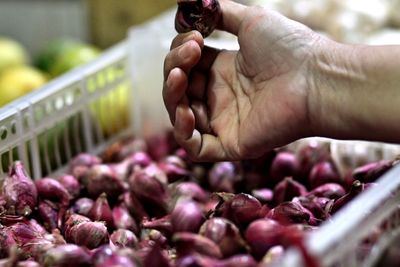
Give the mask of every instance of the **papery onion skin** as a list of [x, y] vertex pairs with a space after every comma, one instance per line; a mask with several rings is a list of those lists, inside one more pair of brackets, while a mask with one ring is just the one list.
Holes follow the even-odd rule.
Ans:
[[88, 253], [82, 248], [78, 246], [71, 244], [64, 245], [53, 248], [46, 252], [43, 259], [42, 263], [44, 267], [87, 267], [91, 266], [91, 259]]
[[116, 172], [119, 178], [123, 180], [127, 180], [128, 178], [132, 173], [136, 167], [144, 168], [153, 163], [153, 162], [149, 155], [145, 152], [135, 152], [127, 157], [122, 161], [118, 163], [115, 163], [111, 165]]
[[103, 264], [108, 258], [115, 254], [115, 252], [112, 247], [108, 244], [106, 244], [94, 249], [91, 253], [91, 260], [93, 265], [96, 266]]
[[243, 254], [237, 254], [235, 255], [230, 257], [219, 261], [217, 264], [218, 267], [254, 267], [258, 266], [256, 261], [255, 260], [251, 255]]
[[96, 248], [108, 242], [109, 238], [107, 229], [103, 222], [83, 222], [77, 225], [76, 225], [71, 228], [71, 239], [72, 243], [92, 249]]
[[284, 254], [284, 250], [285, 251], [283, 246], [277, 245], [278, 246], [271, 247], [264, 256], [261, 261], [259, 267], [269, 267], [279, 258]]
[[88, 214], [88, 216], [91, 220], [96, 221], [104, 221], [107, 227], [112, 228], [114, 227], [114, 223], [112, 211], [110, 207], [107, 199], [107, 195], [103, 192], [96, 200]]
[[275, 205], [279, 205], [278, 204], [286, 201], [290, 201], [295, 197], [299, 196], [303, 196], [307, 194], [307, 190], [305, 186], [296, 181], [291, 177], [287, 177], [284, 179], [275, 186], [274, 191], [273, 198]]
[[298, 203], [294, 202], [283, 202], [268, 212], [267, 217], [277, 221], [285, 225], [296, 223], [304, 223], [312, 225], [316, 224], [315, 218], [311, 212], [306, 209]]
[[257, 199], [250, 195], [243, 193], [233, 195], [235, 194], [216, 194], [221, 197], [222, 203], [216, 208], [215, 212], [215, 216], [220, 216], [229, 219], [239, 227], [244, 228], [250, 223], [255, 220], [262, 217], [259, 211], [262, 211], [262, 205]]
[[12, 215], [19, 215], [26, 216], [30, 215], [32, 211], [36, 206], [37, 202], [38, 194], [35, 184], [32, 180], [27, 174], [21, 161], [16, 161], [11, 167], [8, 175], [5, 179], [2, 186], [2, 193], [5, 204], [5, 208], [7, 209], [6, 213]]
[[92, 154], [86, 153], [81, 153], [72, 159], [69, 165], [70, 170], [73, 170], [75, 167], [80, 166], [90, 167], [101, 163], [102, 162], [101, 158], [98, 157]]
[[323, 197], [318, 197], [311, 195], [309, 195], [304, 197], [300, 197], [293, 199], [293, 202], [299, 203], [302, 206], [308, 210], [319, 220], [325, 220], [329, 218], [330, 218], [330, 211], [331, 207], [333, 204], [334, 200], [332, 199], [327, 198]]
[[325, 197], [331, 199], [336, 199], [341, 197], [346, 194], [345, 190], [340, 184], [334, 183], [327, 183], [313, 189], [313, 190], [309, 192], [309, 194], [318, 197]]
[[90, 249], [96, 248], [108, 242], [108, 235], [107, 228], [103, 222], [84, 222], [76, 226], [72, 227], [71, 232], [72, 237], [75, 244], [86, 247]]
[[133, 172], [129, 179], [130, 188], [132, 193], [143, 203], [147, 203], [147, 205], [153, 207], [152, 211], [157, 215], [166, 213], [169, 199], [169, 193], [166, 186], [167, 180], [166, 176], [154, 165], [150, 165], [144, 169], [137, 170]]
[[173, 232], [173, 227], [171, 221], [171, 214], [168, 214], [160, 218], [154, 218], [151, 220], [150, 220], [146, 218], [142, 221], [142, 224], [141, 224], [144, 229], [154, 229], [159, 231], [163, 233], [168, 236], [170, 236]]
[[171, 214], [171, 222], [174, 232], [197, 232], [204, 220], [204, 216], [202, 211], [200, 207], [196, 202], [192, 201], [183, 201], [185, 202], [178, 203], [174, 209]]
[[262, 258], [269, 249], [277, 245], [280, 245], [280, 241], [279, 237], [282, 230], [282, 226], [276, 221], [269, 219], [258, 219], [249, 225], [245, 232], [245, 238], [249, 245], [251, 249], [251, 254], [258, 260]]
[[16, 264], [16, 267], [40, 267], [40, 264], [38, 262], [31, 260], [27, 260], [25, 261], [21, 261]]
[[341, 197], [335, 200], [331, 210], [332, 214], [336, 212], [341, 208], [351, 201], [353, 199], [359, 194], [363, 191], [365, 190], [365, 184], [361, 183], [359, 180], [355, 180], [352, 185], [348, 193], [347, 193]]
[[48, 233], [44, 227], [40, 224], [39, 224], [37, 220], [33, 219], [31, 219], [27, 221], [24, 221], [24, 223], [28, 224], [35, 232], [39, 234], [44, 235]]
[[299, 163], [294, 153], [287, 151], [281, 151], [283, 152], [279, 152], [273, 160], [269, 171], [269, 181], [271, 185], [275, 185], [280, 182], [280, 181], [286, 177], [294, 177], [298, 174], [299, 170]]
[[190, 172], [187, 170], [185, 162], [180, 158], [178, 156], [170, 155], [165, 158], [158, 163], [159, 168], [163, 171], [164, 171], [167, 176], [169, 184], [186, 178], [189, 176]]
[[52, 178], [43, 178], [36, 181], [35, 182], [36, 187], [38, 191], [38, 195], [42, 198], [45, 199], [52, 200], [59, 203], [64, 207], [68, 206], [70, 201], [72, 198], [71, 196], [65, 187], [58, 181]]
[[325, 144], [319, 143], [317, 140], [308, 142], [298, 150], [296, 155], [299, 163], [298, 178], [302, 183], [306, 183], [311, 170], [315, 164], [323, 161], [327, 161], [331, 160], [331, 156], [329, 150], [329, 146]]
[[134, 166], [139, 166], [143, 168], [146, 167], [152, 163], [152, 160], [150, 156], [145, 152], [141, 151], [137, 151], [130, 155], [125, 158], [122, 162], [123, 163], [128, 164], [128, 168], [132, 170]]
[[153, 241], [159, 245], [163, 248], [166, 248], [168, 245], [169, 240], [167, 238], [162, 232], [154, 229], [151, 229], [148, 234], [148, 238]]
[[232, 162], [218, 162], [213, 165], [209, 172], [208, 179], [209, 185], [212, 191], [221, 192], [234, 193], [234, 187], [236, 182], [240, 180], [240, 178], [237, 172], [235, 164]]
[[364, 183], [369, 183], [374, 182], [379, 178], [385, 173], [391, 169], [392, 167], [398, 163], [398, 161], [386, 160], [382, 160], [380, 161], [374, 162], [366, 164], [355, 169], [354, 169], [352, 174], [354, 178]]
[[138, 240], [136, 236], [132, 231], [125, 229], [118, 229], [111, 234], [110, 238], [110, 242], [115, 246], [119, 248], [129, 247], [130, 248], [134, 248], [138, 245]]
[[4, 226], [0, 225], [0, 258], [4, 258], [8, 256], [9, 256], [11, 249], [14, 246], [16, 246], [16, 242], [11, 231], [11, 228]]
[[176, 142], [172, 132], [168, 132], [166, 133], [149, 136], [150, 137], [146, 138], [146, 142], [148, 150], [147, 151], [151, 157], [154, 161], [158, 161], [167, 156], [174, 150], [178, 148], [178, 146]]
[[221, 8], [217, 0], [204, 0], [200, 1], [194, 0], [177, 0], [178, 8], [175, 19], [175, 29], [180, 33], [187, 32], [191, 30], [197, 30], [202, 34], [204, 38], [210, 35], [214, 30], [217, 26], [222, 17], [222, 13]]
[[180, 182], [176, 187], [176, 194], [180, 196], [187, 197], [199, 202], [205, 203], [208, 199], [208, 195], [205, 190], [196, 183], [192, 182]]
[[122, 267], [120, 266], [127, 267], [139, 267], [139, 265], [138, 265], [128, 257], [124, 256], [116, 255], [112, 255], [112, 256], [106, 259], [103, 263], [96, 266], [97, 267]]
[[188, 255], [181, 257], [179, 257], [176, 262], [176, 267], [214, 267], [218, 266], [218, 260], [200, 255], [196, 254], [190, 254], [192, 255]]
[[87, 153], [82, 153], [73, 158], [69, 164], [69, 173], [71, 174], [79, 180], [79, 182], [86, 186], [87, 184], [87, 172], [92, 166], [96, 165], [101, 164], [102, 160], [98, 157], [94, 155]]
[[341, 178], [339, 172], [333, 162], [327, 161], [322, 161], [322, 162], [315, 164], [311, 170], [308, 179], [308, 183], [311, 189], [313, 189], [319, 186], [323, 185], [327, 183], [339, 183], [341, 182]]
[[272, 201], [273, 197], [273, 192], [271, 189], [267, 188], [262, 188], [260, 189], [256, 189], [252, 190], [252, 196], [253, 196], [258, 199], [261, 203], [268, 203]]
[[50, 203], [46, 201], [40, 201], [38, 207], [38, 211], [39, 215], [42, 220], [44, 227], [49, 231], [55, 229], [59, 226], [58, 224], [58, 220], [59, 218], [57, 209]]
[[214, 258], [221, 258], [223, 257], [222, 253], [217, 245], [213, 241], [208, 238], [197, 234], [185, 232], [179, 232], [174, 234], [171, 241], [175, 244], [178, 255], [180, 257], [194, 253], [197, 253]]
[[61, 244], [65, 244], [63, 237], [56, 230], [53, 234], [49, 234], [38, 229], [35, 224], [29, 221], [24, 221], [26, 222], [17, 223], [9, 227], [9, 235], [13, 240], [14, 244], [17, 246], [19, 254], [19, 259], [25, 259], [32, 258], [38, 261], [46, 251], [57, 245]]
[[[15, 223], [24, 221], [27, 218], [22, 215], [15, 215], [5, 214], [4, 215], [5, 211], [4, 209], [1, 213], [0, 211], [0, 224], [7, 226], [11, 225]], [[15, 210], [13, 209], [12, 209], [13, 211]]]
[[137, 152], [147, 152], [147, 145], [144, 139], [129, 137], [128, 138], [124, 138], [113, 143], [106, 148], [101, 154], [101, 159], [106, 163], [113, 163], [120, 162], [127, 158], [131, 155]]
[[149, 252], [143, 260], [143, 267], [150, 267], [157, 266], [170, 267], [171, 265], [167, 257], [167, 255], [165, 255], [159, 245], [154, 245], [150, 250]]
[[126, 192], [121, 196], [120, 197], [120, 202], [124, 204], [124, 205], [128, 210], [129, 212], [137, 222], [138, 222], [142, 221], [143, 217], [148, 217], [147, 213], [144, 208], [142, 204], [137, 198], [135, 195], [130, 192]]
[[90, 249], [96, 248], [108, 242], [109, 238], [107, 228], [103, 222], [93, 222], [88, 218], [84, 216], [76, 214], [71, 214], [68, 218], [64, 225], [64, 234], [67, 241], [76, 244], [80, 246], [85, 246]]
[[242, 238], [239, 230], [233, 223], [226, 219], [217, 217], [215, 218], [211, 218], [204, 223], [199, 230], [199, 234], [208, 238], [215, 242], [219, 247], [224, 257], [232, 256], [233, 255], [245, 251], [245, 242]]
[[72, 207], [73, 212], [87, 217], [89, 215], [89, 211], [90, 211], [94, 203], [94, 202], [92, 199], [83, 197], [84, 198], [77, 199]]
[[66, 189], [69, 193], [72, 198], [75, 198], [79, 196], [81, 188], [80, 184], [77, 178], [73, 177], [75, 176], [65, 174], [57, 178], [57, 179]]
[[112, 215], [115, 227], [115, 228], [120, 229], [126, 229], [132, 231], [137, 234], [139, 231], [139, 227], [136, 222], [129, 213], [129, 212], [125, 206], [125, 205], [121, 204], [117, 206], [115, 206], [112, 210]]
[[66, 220], [64, 223], [63, 229], [64, 235], [67, 241], [70, 242], [71, 242], [72, 238], [71, 229], [75, 226], [81, 223], [86, 222], [90, 222], [91, 220], [87, 217], [82, 215], [76, 214], [71, 214], [67, 213], [66, 216]]
[[103, 164], [95, 165], [88, 169], [87, 174], [87, 191], [91, 197], [96, 198], [102, 193], [106, 193], [110, 199], [117, 198], [121, 194], [125, 192], [127, 188], [123, 180], [119, 178], [115, 170], [111, 166]]

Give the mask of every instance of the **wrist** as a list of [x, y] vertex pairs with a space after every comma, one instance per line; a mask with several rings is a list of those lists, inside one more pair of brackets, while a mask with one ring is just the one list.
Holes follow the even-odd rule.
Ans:
[[361, 46], [347, 45], [341, 44], [321, 37], [320, 41], [316, 43], [314, 53], [310, 65], [308, 104], [308, 112], [312, 136], [319, 136], [342, 139], [356, 138], [358, 130], [363, 128], [357, 109], [362, 108], [362, 101], [356, 101], [361, 89], [362, 91], [366, 80], [366, 76], [360, 58], [360, 50]]

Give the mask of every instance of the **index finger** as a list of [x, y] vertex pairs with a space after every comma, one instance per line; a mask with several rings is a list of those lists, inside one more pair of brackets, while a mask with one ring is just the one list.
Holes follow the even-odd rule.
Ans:
[[182, 44], [191, 40], [193, 40], [197, 42], [201, 48], [202, 48], [204, 44], [204, 40], [200, 32], [194, 30], [186, 33], [184, 33], [179, 34], [172, 40], [171, 44], [170, 49], [171, 50], [181, 45]]

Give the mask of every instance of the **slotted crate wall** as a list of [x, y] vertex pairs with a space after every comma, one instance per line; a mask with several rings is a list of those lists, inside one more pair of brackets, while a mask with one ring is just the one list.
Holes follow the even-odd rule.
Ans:
[[46, 87], [23, 98], [3, 108], [0, 117], [0, 137], [1, 173], [6, 173], [11, 161], [16, 160], [22, 160], [34, 178], [38, 179], [62, 168], [73, 156], [83, 152], [93, 152], [111, 139], [132, 129], [131, 124], [130, 98], [132, 100], [132, 88], [129, 76], [126, 47], [126, 43], [121, 43], [87, 66], [78, 69], [49, 83]]

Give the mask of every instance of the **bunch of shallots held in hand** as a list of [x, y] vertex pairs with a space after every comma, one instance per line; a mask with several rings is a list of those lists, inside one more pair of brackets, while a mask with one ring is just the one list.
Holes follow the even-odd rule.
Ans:
[[305, 236], [316, 229], [360, 193], [374, 184], [375, 180], [394, 165], [395, 161], [372, 162], [354, 169], [354, 175], [340, 175], [327, 147], [321, 144], [311, 143], [304, 144], [295, 151], [285, 148], [273, 151], [257, 159], [234, 162], [196, 163], [191, 161], [183, 149], [179, 148], [169, 133], [145, 139], [127, 138], [110, 145], [99, 155], [79, 154], [70, 161], [67, 173], [61, 176], [47, 177], [34, 181], [29, 176], [21, 162], [15, 162], [1, 184], [0, 207], [0, 266], [132, 266], [153, 267], [158, 266], [183, 267], [196, 266], [205, 267], [258, 266], [267, 267], [280, 258], [288, 247], [295, 246], [301, 250], [307, 266], [318, 266], [318, 262], [308, 254], [303, 241]]

